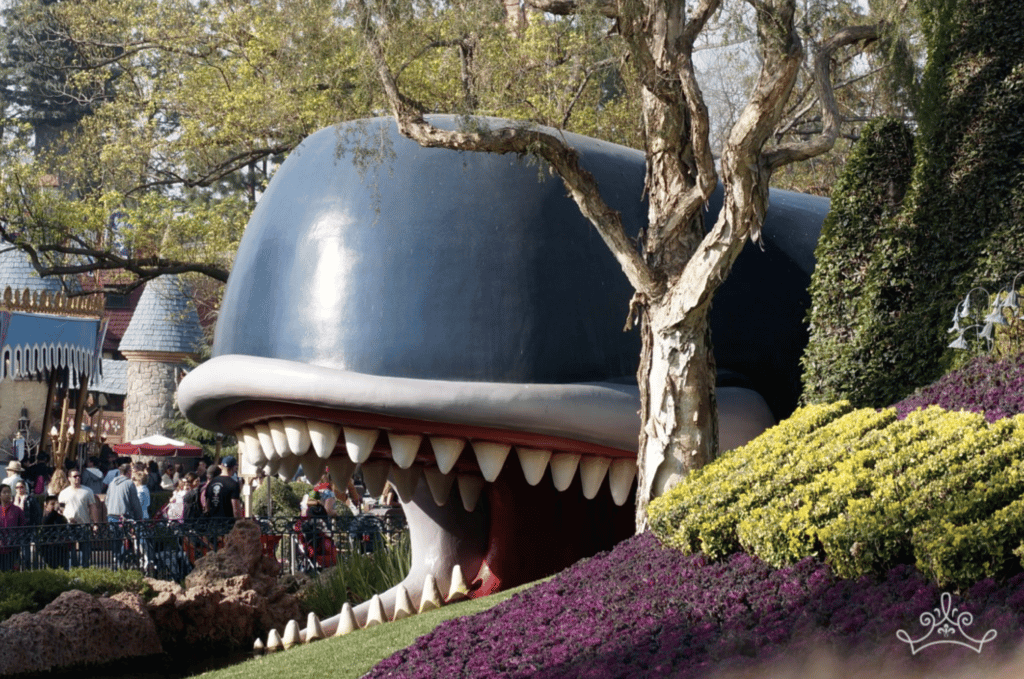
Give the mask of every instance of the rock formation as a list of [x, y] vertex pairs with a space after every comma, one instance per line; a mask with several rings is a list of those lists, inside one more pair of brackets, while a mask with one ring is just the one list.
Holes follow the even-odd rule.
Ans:
[[37, 614], [21, 613], [0, 624], [0, 677], [84, 665], [93, 665], [129, 658], [151, 656], [174, 651], [186, 645], [193, 656], [211, 652], [222, 653], [251, 646], [252, 639], [299, 617], [298, 601], [278, 582], [279, 565], [274, 558], [263, 555], [258, 524], [250, 520], [238, 521], [218, 551], [198, 559], [184, 589], [174, 582], [146, 580], [158, 595], [147, 604], [138, 594], [120, 593], [106, 599], [75, 590], [64, 593]]
[[73, 589], [62, 594], [37, 614], [19, 613], [0, 624], [0, 676], [47, 671], [57, 668], [78, 665], [96, 664], [126, 658], [156, 655], [163, 651], [156, 627], [141, 597], [133, 593], [120, 593], [108, 598], [99, 598]]
[[220, 549], [197, 560], [194, 571], [186, 578], [184, 589], [175, 583], [149, 580], [149, 584], [159, 593], [148, 605], [166, 650], [186, 645], [193, 651], [206, 647], [224, 650], [249, 647], [254, 637], [266, 634], [272, 627], [283, 625], [300, 615], [298, 601], [278, 582], [279, 566], [275, 559], [263, 554], [259, 526], [249, 519], [237, 522]]

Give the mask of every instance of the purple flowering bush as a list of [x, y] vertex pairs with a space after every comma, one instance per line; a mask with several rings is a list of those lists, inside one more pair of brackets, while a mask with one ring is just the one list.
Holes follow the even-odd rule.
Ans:
[[[810, 558], [779, 570], [743, 553], [717, 561], [663, 547], [650, 532], [624, 541], [613, 550], [582, 561], [552, 578], [479, 615], [447, 621], [407, 648], [380, 662], [367, 677], [414, 679], [462, 677], [582, 678], [699, 677], [714, 671], [737, 670], [808, 653], [823, 646], [846, 657], [868, 657], [916, 669], [948, 669], [978, 658], [974, 651], [948, 644], [928, 648], [915, 655], [896, 635], [901, 628], [915, 641], [930, 630], [921, 626], [920, 614], [939, 609], [941, 591], [909, 566], [900, 566], [877, 578], [838, 579], [820, 562]], [[983, 647], [989, 658], [1004, 654], [1024, 637], [1024, 575], [999, 583], [987, 579], [954, 598], [954, 607], [974, 613], [974, 621], [962, 631], [979, 640], [989, 628], [997, 630], [997, 638]]]
[[924, 387], [894, 406], [900, 418], [917, 409], [932, 405], [937, 405], [947, 410], [963, 410], [984, 413], [989, 422], [1024, 413], [1024, 355], [1001, 359], [991, 355], [983, 355], [972, 360], [961, 369], [950, 372], [931, 385]]

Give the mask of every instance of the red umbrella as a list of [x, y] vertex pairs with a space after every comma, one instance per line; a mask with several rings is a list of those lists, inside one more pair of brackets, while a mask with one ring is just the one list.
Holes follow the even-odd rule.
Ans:
[[135, 440], [128, 443], [114, 444], [112, 449], [120, 456], [144, 455], [149, 456], [159, 456], [200, 457], [203, 452], [201, 447], [188, 444], [158, 435], [151, 436]]

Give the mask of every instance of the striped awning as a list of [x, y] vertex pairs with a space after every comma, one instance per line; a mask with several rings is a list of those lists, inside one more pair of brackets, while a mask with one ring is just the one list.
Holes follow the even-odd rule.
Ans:
[[85, 303], [66, 300], [60, 296], [30, 295], [28, 290], [21, 296], [7, 288], [0, 312], [0, 379], [36, 377], [57, 369], [67, 368], [76, 381], [79, 374], [91, 375], [100, 373], [100, 359], [106, 324], [93, 305], [86, 307]]

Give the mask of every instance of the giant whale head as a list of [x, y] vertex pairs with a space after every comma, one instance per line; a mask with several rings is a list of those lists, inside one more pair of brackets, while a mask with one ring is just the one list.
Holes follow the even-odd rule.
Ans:
[[[390, 118], [347, 123], [315, 133], [295, 149], [270, 182], [247, 227], [223, 299], [211, 358], [181, 383], [178, 401], [187, 418], [209, 429], [236, 433], [245, 460], [291, 478], [300, 464], [312, 479], [327, 467], [340, 485], [359, 467], [369, 492], [378, 493], [389, 477], [399, 493], [410, 527], [414, 565], [406, 581], [353, 613], [359, 625], [462, 595], [476, 596], [545, 576], [632, 535], [638, 432], [638, 335], [622, 331], [632, 291], [616, 262], [556, 179], [529, 159], [424, 148], [400, 136]], [[803, 321], [815, 246], [828, 201], [773, 191], [763, 250], [748, 247], [716, 299], [712, 313], [723, 448], [744, 443], [792, 409], [798, 392], [798, 358], [807, 337]], [[612, 144], [564, 133], [634, 236], [646, 220], [643, 153]], [[437, 117], [435, 123], [455, 126], [455, 119]]]

